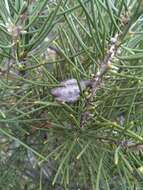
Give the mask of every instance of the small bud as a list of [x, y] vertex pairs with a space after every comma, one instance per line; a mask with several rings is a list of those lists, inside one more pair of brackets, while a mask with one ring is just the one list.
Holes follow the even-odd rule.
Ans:
[[141, 85], [142, 83], [142, 81], [140, 80], [138, 80], [138, 85]]
[[116, 34], [114, 38], [113, 36], [110, 40], [112, 44], [115, 44], [117, 42], [118, 34]]
[[22, 71], [25, 67], [25, 65], [20, 63], [18, 66], [19, 71]]
[[19, 33], [23, 34], [27, 34], [27, 31], [25, 30], [23, 30]]
[[108, 67], [111, 71], [113, 73], [117, 73], [119, 69], [119, 68], [109, 63], [108, 66]]
[[134, 125], [134, 121], [131, 121], [130, 124], [130, 126], [133, 126]]
[[133, 36], [135, 35], [135, 32], [131, 31], [130, 32], [129, 30], [128, 35], [132, 37]]
[[27, 31], [22, 29], [22, 26], [17, 26], [11, 23], [7, 23], [6, 26], [8, 32], [12, 37], [16, 38], [21, 34], [26, 34], [27, 32]]
[[89, 94], [89, 92], [87, 90], [84, 94], [86, 95], [84, 96], [88, 96]]
[[137, 170], [143, 175], [143, 166], [140, 166]]
[[113, 68], [112, 63], [108, 63], [107, 67], [108, 69], [112, 69]]
[[116, 43], [117, 39], [115, 38], [111, 38], [111, 41], [112, 43]]

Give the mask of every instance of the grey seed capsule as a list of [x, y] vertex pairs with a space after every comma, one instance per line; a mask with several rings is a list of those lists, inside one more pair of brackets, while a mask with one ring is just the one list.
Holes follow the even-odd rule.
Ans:
[[[55, 97], [56, 100], [63, 102], [74, 102], [78, 100], [80, 96], [80, 89], [81, 88], [81, 90], [84, 90], [86, 87], [91, 86], [91, 81], [89, 80], [83, 80], [79, 82], [81, 83], [78, 85], [78, 83], [76, 79], [70, 79], [68, 80], [63, 81], [59, 84], [62, 85], [58, 87], [51, 90], [51, 94]], [[79, 86], [80, 85], [80, 87], [79, 89]]]
[[70, 85], [77, 84], [77, 80], [75, 79], [69, 79], [67, 80], [61, 81], [61, 83], [59, 84], [64, 85]]
[[71, 103], [77, 101], [79, 99], [80, 95], [78, 94], [79, 95], [68, 96], [64, 96], [56, 97], [55, 99], [62, 102], [67, 102]]

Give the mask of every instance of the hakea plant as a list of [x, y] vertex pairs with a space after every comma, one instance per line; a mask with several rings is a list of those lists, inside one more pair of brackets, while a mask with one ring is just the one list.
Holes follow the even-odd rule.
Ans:
[[44, 0], [5, 0], [0, 2], [0, 167], [0, 189], [8, 190], [12, 189], [45, 190], [61, 189], [72, 190], [129, 190], [142, 189], [143, 185], [142, 181], [143, 171], [142, 157], [143, 145], [143, 122], [142, 105], [143, 101], [142, 84], [143, 78], [142, 74], [143, 44], [143, 0], [79, 0], [75, 1], [67, 0], [56, 0], [52, 1]]

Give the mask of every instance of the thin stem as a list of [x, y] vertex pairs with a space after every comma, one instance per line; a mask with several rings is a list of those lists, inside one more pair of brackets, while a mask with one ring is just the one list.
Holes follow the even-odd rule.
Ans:
[[111, 63], [117, 52], [118, 46], [118, 35], [117, 33], [113, 39], [112, 37], [110, 43], [109, 47], [110, 47], [105, 57], [100, 63], [99, 69], [97, 73], [93, 76], [92, 82], [91, 93], [90, 97], [86, 100], [85, 106], [86, 110], [81, 116], [80, 123], [80, 127], [83, 128], [85, 124], [89, 119], [91, 116], [89, 111], [87, 111], [91, 108], [91, 104], [96, 95], [97, 91], [99, 88], [102, 81], [103, 76], [105, 75], [108, 70], [112, 68], [112, 64]]

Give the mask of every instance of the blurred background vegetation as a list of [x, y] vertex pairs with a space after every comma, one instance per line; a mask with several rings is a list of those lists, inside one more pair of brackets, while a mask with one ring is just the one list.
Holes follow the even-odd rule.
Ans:
[[[143, 108], [143, 7], [143, 0], [55, 0], [0, 0], [0, 190], [61, 190], [65, 189], [74, 190], [143, 190], [143, 116], [142, 112]], [[51, 94], [51, 89], [58, 86], [61, 81], [74, 78], [78, 81], [83, 80], [96, 79], [104, 60], [106, 65], [106, 58], [110, 59], [110, 64], [111, 68], [103, 75], [95, 95], [92, 99], [90, 108], [86, 103], [91, 94], [91, 89], [87, 88], [81, 95], [78, 101], [71, 103], [57, 102]], [[80, 127], [82, 115], [88, 111], [91, 119], [85, 120], [84, 127]], [[119, 36], [115, 45], [116, 49], [112, 49], [111, 41], [114, 44], [116, 34]], [[115, 51], [113, 58], [111, 55], [111, 50]]]

